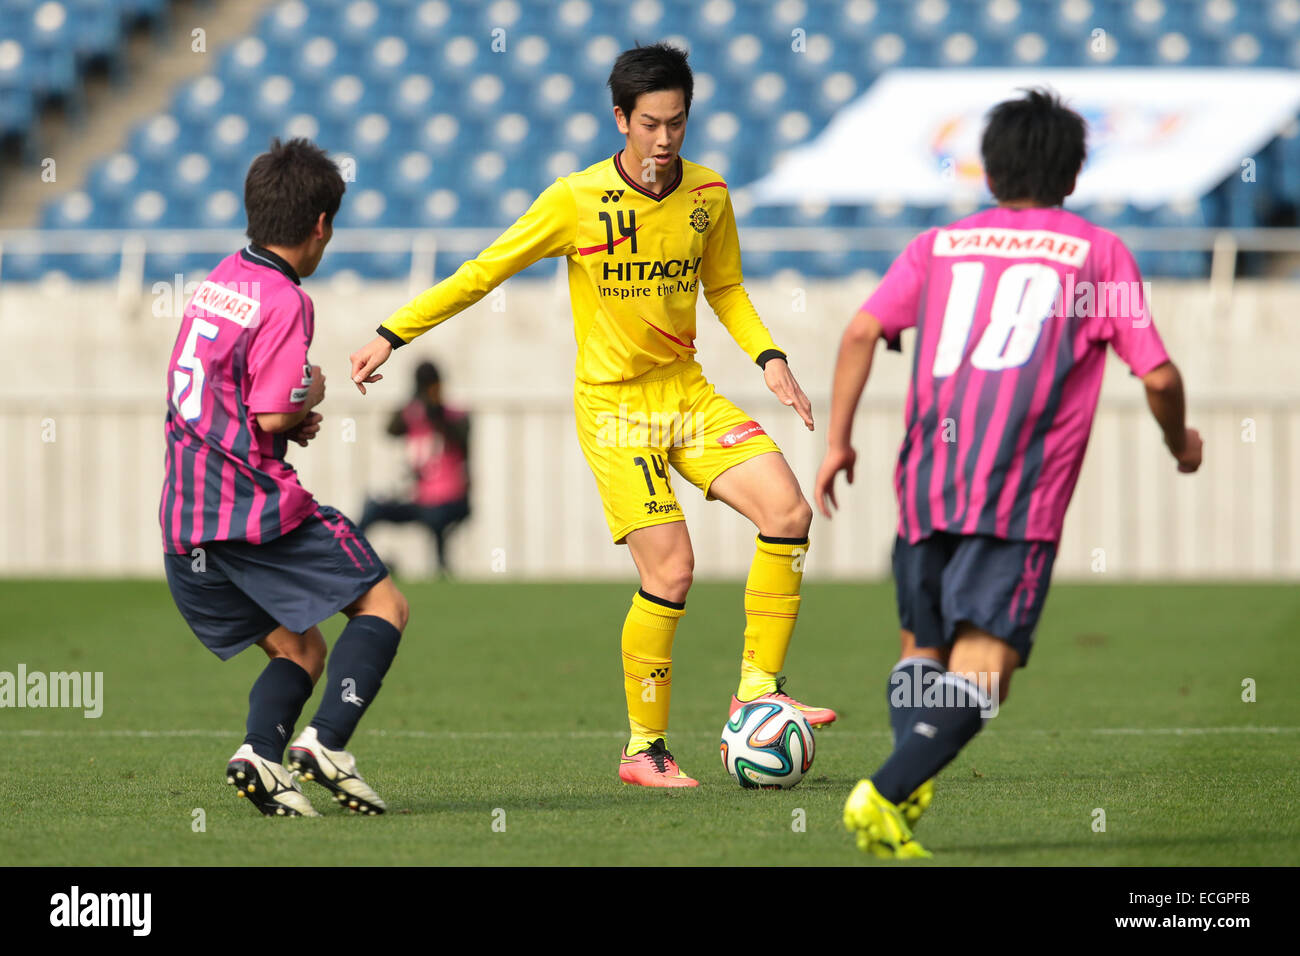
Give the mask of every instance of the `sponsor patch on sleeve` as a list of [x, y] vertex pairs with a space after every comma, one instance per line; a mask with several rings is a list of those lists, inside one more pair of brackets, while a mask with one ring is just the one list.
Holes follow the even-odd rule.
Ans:
[[306, 387], [293, 388], [290, 393], [289, 400], [292, 403], [302, 403], [307, 397], [310, 389]]
[[766, 431], [756, 422], [752, 420], [734, 427], [718, 438], [718, 443], [724, 447], [731, 447], [757, 435], [764, 435]]

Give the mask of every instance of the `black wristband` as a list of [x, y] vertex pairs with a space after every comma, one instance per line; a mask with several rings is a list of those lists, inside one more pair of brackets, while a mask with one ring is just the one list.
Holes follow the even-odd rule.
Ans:
[[381, 325], [376, 331], [378, 335], [388, 341], [393, 348], [396, 349], [407, 343], [395, 333]]
[[769, 349], [762, 352], [756, 359], [756, 363], [760, 368], [764, 368], [767, 362], [775, 358], [786, 360], [787, 357], [785, 353], [776, 349]]

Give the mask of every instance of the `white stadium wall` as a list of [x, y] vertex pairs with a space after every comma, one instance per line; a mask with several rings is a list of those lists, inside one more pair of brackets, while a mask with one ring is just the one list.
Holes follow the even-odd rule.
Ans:
[[[398, 490], [405, 480], [402, 445], [384, 434], [385, 415], [409, 396], [415, 362], [426, 355], [442, 365], [448, 399], [472, 412], [472, 517], [453, 539], [452, 560], [462, 577], [633, 578], [630, 557], [609, 542], [593, 480], [576, 445], [571, 400], [574, 345], [565, 287], [556, 281], [519, 279], [394, 356], [383, 381], [364, 399], [349, 384], [347, 357], [410, 292], [405, 284], [340, 281], [305, 283], [316, 304], [316, 340], [310, 355], [328, 374], [324, 430], [309, 449], [292, 448], [289, 457], [318, 499], [357, 517], [365, 492]], [[1300, 382], [1295, 371], [1300, 349], [1300, 284], [1237, 282], [1229, 300], [1215, 299], [1206, 282], [1153, 284], [1155, 318], [1189, 386], [1189, 420], [1205, 437], [1206, 466], [1196, 477], [1178, 476], [1145, 405], [1141, 387], [1112, 355], [1092, 440], [1066, 524], [1057, 565], [1057, 579], [1300, 578]], [[162, 472], [164, 373], [182, 303], [172, 287], [122, 298], [115, 284], [0, 286], [0, 349], [7, 369], [0, 383], [0, 572], [4, 576], [159, 576], [161, 571], [157, 502]], [[764, 389], [760, 374], [737, 349], [701, 300], [698, 347], [706, 375], [778, 439], [809, 495], [825, 441], [830, 381], [839, 333], [870, 287], [853, 279], [807, 282], [779, 277], [750, 284], [750, 293], [813, 402], [819, 431], [810, 433]], [[880, 352], [854, 434], [859, 460], [856, 483], [838, 490], [843, 509], [833, 522], [815, 519], [808, 570], [816, 578], [885, 576], [896, 518], [892, 479], [910, 357]], [[718, 502], [707, 504], [679, 478], [674, 482], [692, 530], [699, 577], [742, 576], [752, 551], [752, 528]], [[421, 531], [380, 527], [371, 536], [378, 550], [408, 573], [428, 569], [431, 550]]]

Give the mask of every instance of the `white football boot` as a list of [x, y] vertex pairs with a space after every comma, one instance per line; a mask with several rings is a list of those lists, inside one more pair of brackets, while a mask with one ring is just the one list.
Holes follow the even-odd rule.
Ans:
[[304, 780], [314, 780], [329, 789], [342, 807], [364, 815], [378, 815], [386, 811], [386, 804], [356, 771], [355, 758], [347, 751], [326, 749], [319, 740], [315, 728], [308, 726], [289, 747], [289, 765], [300, 773]]
[[226, 772], [226, 782], [234, 787], [238, 797], [246, 798], [266, 816], [299, 816], [316, 817], [320, 816], [302, 792], [293, 774], [282, 765], [262, 758], [255, 753], [250, 744], [243, 744], [228, 761]]

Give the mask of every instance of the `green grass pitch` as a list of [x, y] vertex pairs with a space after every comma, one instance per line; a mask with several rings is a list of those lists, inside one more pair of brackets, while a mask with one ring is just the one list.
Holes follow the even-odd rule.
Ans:
[[[188, 633], [161, 582], [0, 581], [0, 671], [103, 671], [105, 707], [99, 720], [69, 710], [0, 709], [0, 861], [10, 864], [105, 865], [269, 864], [867, 865], [838, 820], [845, 796], [889, 751], [883, 682], [897, 650], [891, 585], [809, 583], [787, 667], [796, 696], [839, 709], [840, 722], [818, 734], [816, 765], [791, 792], [742, 792], [720, 768], [718, 738], [736, 676], [743, 623], [739, 583], [701, 583], [693, 590], [676, 642], [671, 747], [684, 769], [703, 781], [695, 791], [649, 791], [621, 786], [615, 773], [625, 723], [617, 636], [634, 584], [406, 583], [413, 620], [384, 688], [352, 743], [360, 768], [391, 806], [383, 818], [352, 818], [314, 784], [305, 785], [323, 820], [261, 818], [223, 783], [224, 762], [242, 740], [247, 690], [266, 659], [254, 648], [223, 666]], [[938, 864], [1181, 865], [1292, 864], [1299, 858], [1300, 720], [1300, 590], [1292, 586], [1057, 586], [1049, 598], [1030, 666], [1016, 675], [1003, 713], [940, 775], [935, 803], [917, 830]], [[1256, 681], [1255, 702], [1242, 701], [1246, 678]], [[322, 628], [331, 642], [342, 627], [339, 617]], [[1105, 832], [1094, 832], [1097, 808], [1105, 812]]]

